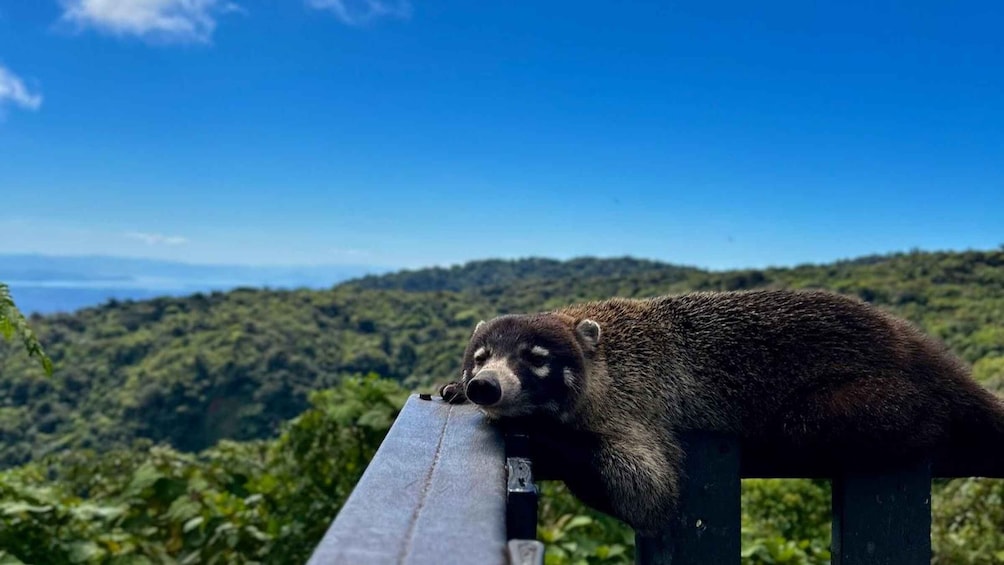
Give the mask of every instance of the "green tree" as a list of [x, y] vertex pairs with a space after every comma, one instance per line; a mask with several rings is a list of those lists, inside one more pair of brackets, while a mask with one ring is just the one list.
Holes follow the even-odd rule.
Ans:
[[29, 356], [38, 360], [47, 374], [52, 375], [52, 362], [42, 349], [41, 345], [22, 314], [16, 307], [7, 284], [0, 282], [0, 334], [7, 340], [11, 340], [16, 336], [20, 338]]
[[223, 442], [198, 454], [182, 453], [170, 447], [146, 444], [101, 453], [87, 449], [58, 453], [18, 468], [0, 472], [0, 564], [122, 563], [127, 564], [179, 563], [234, 564], [257, 563], [304, 564], [351, 491], [386, 434], [404, 402], [407, 393], [396, 383], [371, 376], [348, 379], [338, 387], [312, 393], [308, 410], [286, 425], [276, 441]]

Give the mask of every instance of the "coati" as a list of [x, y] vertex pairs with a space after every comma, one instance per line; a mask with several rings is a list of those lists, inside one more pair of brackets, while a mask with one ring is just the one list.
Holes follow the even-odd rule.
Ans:
[[938, 342], [926, 336], [908, 322], [858, 300], [825, 291], [760, 290], [731, 292], [702, 292], [649, 299], [616, 299], [587, 303], [536, 314], [505, 315], [477, 325], [464, 354], [461, 380], [442, 386], [439, 394], [449, 402], [473, 401], [494, 422], [517, 422], [529, 429], [537, 465], [564, 482], [585, 503], [625, 521], [643, 536], [662, 530], [677, 500], [682, 453], [678, 432], [702, 429], [739, 435], [744, 465], [779, 457], [796, 458], [811, 468], [893, 465], [933, 455], [935, 472], [957, 466], [965, 474], [982, 465], [1004, 469], [1004, 403], [970, 378], [967, 367]]

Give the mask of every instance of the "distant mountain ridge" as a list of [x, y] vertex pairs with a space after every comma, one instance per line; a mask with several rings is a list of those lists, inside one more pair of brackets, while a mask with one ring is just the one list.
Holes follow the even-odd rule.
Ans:
[[369, 275], [350, 281], [345, 285], [361, 288], [385, 290], [393, 289], [414, 292], [474, 290], [509, 284], [559, 279], [573, 274], [580, 279], [603, 277], [631, 276], [643, 273], [658, 273], [670, 276], [683, 276], [704, 271], [693, 267], [685, 267], [657, 261], [625, 257], [600, 259], [585, 257], [563, 260], [534, 257], [519, 259], [496, 259], [480, 260], [447, 267], [436, 267], [401, 271], [377, 275]]

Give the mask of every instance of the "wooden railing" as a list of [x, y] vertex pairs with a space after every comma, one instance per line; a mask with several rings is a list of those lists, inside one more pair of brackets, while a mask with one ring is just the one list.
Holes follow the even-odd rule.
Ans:
[[[411, 396], [371, 463], [313, 555], [309, 565], [356, 565], [409, 564], [540, 565], [543, 561], [543, 546], [536, 541], [537, 493], [525, 437], [517, 433], [504, 437], [471, 406], [447, 404]], [[683, 437], [686, 457], [679, 512], [659, 537], [636, 539], [636, 563], [640, 565], [738, 564], [740, 560], [740, 487], [742, 478], [827, 478], [832, 480], [832, 564], [837, 565], [929, 565], [931, 558], [931, 465], [925, 464], [884, 472], [845, 472], [830, 476], [818, 469], [799, 468], [796, 462], [779, 462], [766, 468], [743, 467], [736, 438], [708, 433], [692, 433]], [[1004, 477], [1004, 469], [983, 470], [980, 475]], [[940, 476], [963, 476], [955, 471]]]

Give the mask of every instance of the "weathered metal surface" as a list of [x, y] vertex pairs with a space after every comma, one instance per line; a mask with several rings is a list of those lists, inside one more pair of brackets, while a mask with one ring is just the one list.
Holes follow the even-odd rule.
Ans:
[[450, 405], [438, 400], [422, 400], [416, 395], [409, 399], [363, 476], [310, 559], [309, 565], [336, 565], [433, 564], [437, 565], [502, 564], [507, 561], [505, 521], [506, 509], [505, 454], [501, 434], [486, 424], [483, 415], [470, 405]]

